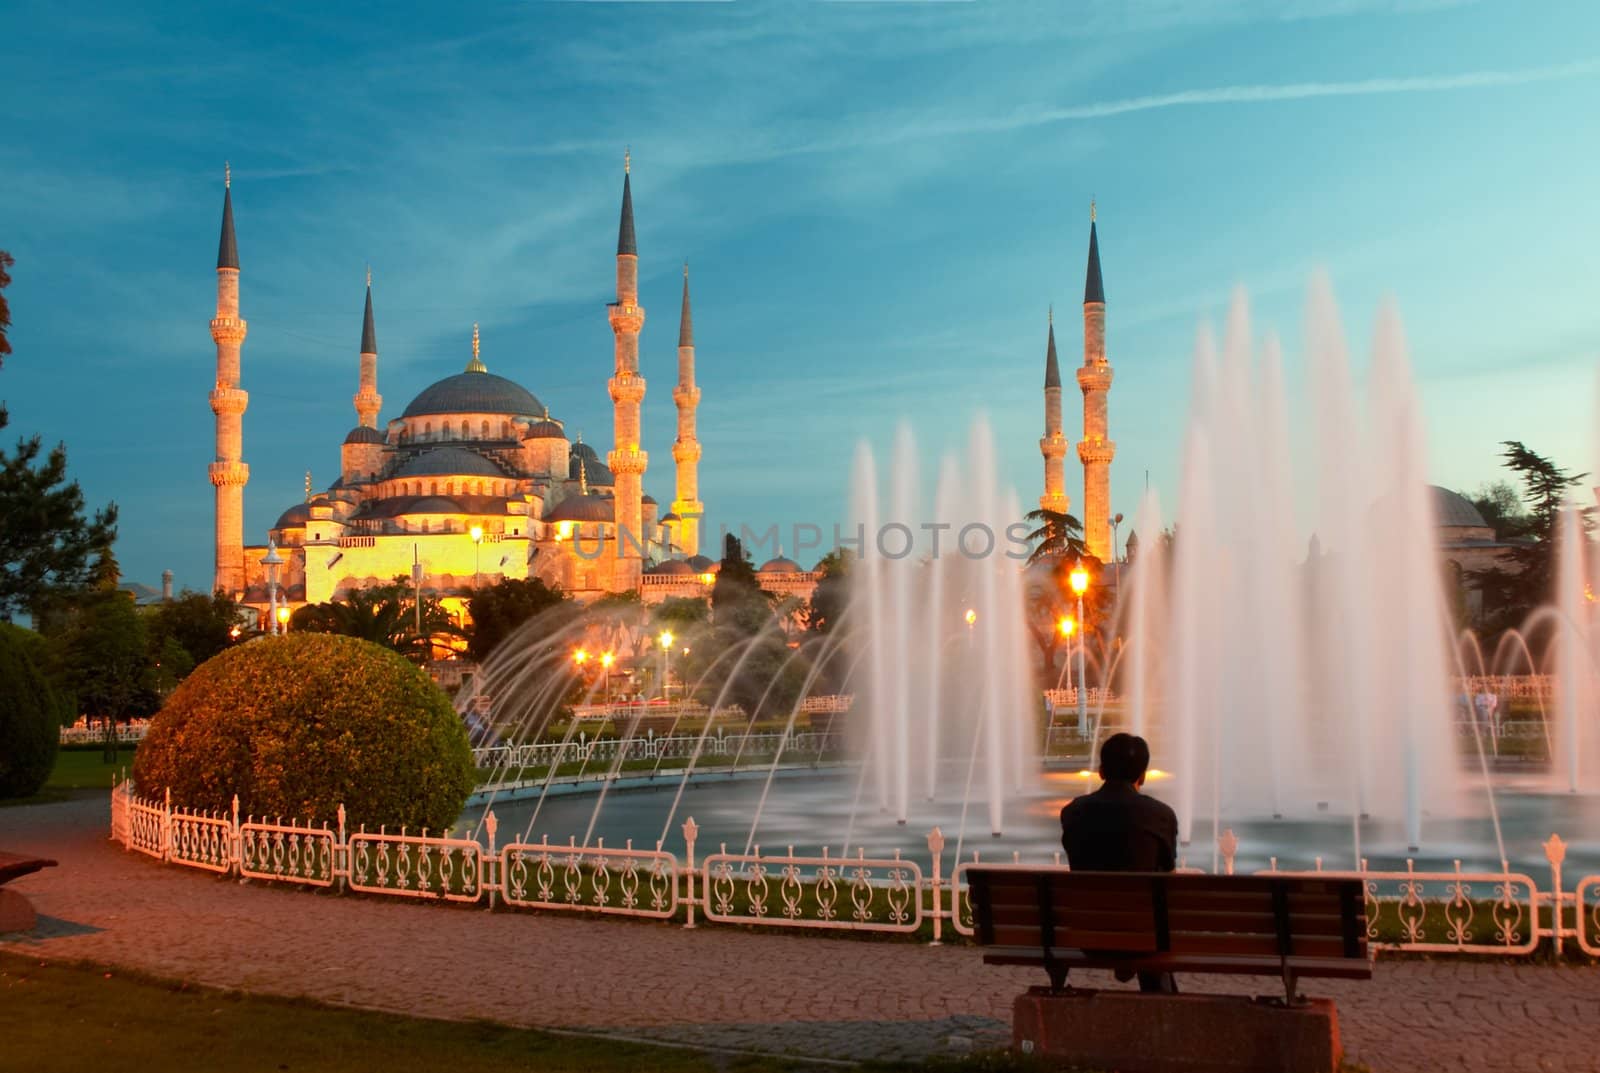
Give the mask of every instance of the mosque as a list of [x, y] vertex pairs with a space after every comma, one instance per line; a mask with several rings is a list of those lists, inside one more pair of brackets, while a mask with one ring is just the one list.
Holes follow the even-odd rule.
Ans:
[[[476, 324], [465, 368], [425, 388], [397, 416], [380, 423], [377, 334], [370, 272], [367, 284], [354, 406], [358, 420], [340, 446], [340, 476], [324, 491], [287, 508], [271, 527], [268, 545], [246, 545], [243, 538], [243, 493], [250, 471], [243, 460], [242, 419], [249, 397], [240, 386], [241, 352], [248, 326], [240, 314], [240, 264], [228, 175], [225, 180], [215, 317], [209, 326], [216, 346], [216, 382], [209, 399], [216, 419], [216, 452], [208, 472], [215, 491], [215, 587], [267, 614], [275, 586], [279, 608], [327, 601], [355, 589], [408, 577], [430, 592], [456, 597], [505, 578], [538, 577], [582, 599], [636, 589], [648, 602], [709, 593], [715, 563], [700, 553], [705, 505], [699, 496], [696, 412], [699, 402], [688, 274], [685, 267], [677, 351], [676, 434], [672, 447], [676, 493], [666, 513], [642, 487], [649, 464], [639, 415], [647, 384], [640, 371], [639, 340], [646, 313], [638, 302], [638, 260], [630, 172], [625, 161], [616, 261], [616, 298], [606, 309], [614, 340], [613, 374], [607, 383], [613, 406], [613, 446], [603, 457], [580, 437], [573, 439], [547, 405], [517, 382], [488, 371]], [[817, 576], [781, 556], [762, 565], [761, 578], [778, 590], [809, 590]]]

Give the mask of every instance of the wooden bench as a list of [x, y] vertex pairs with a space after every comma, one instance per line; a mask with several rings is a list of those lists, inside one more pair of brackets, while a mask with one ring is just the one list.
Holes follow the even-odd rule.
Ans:
[[54, 860], [0, 852], [0, 932], [31, 931], [36, 924], [36, 916], [30, 902], [17, 891], [2, 889], [9, 881], [58, 864]]
[[985, 964], [1042, 966], [1054, 990], [1062, 990], [1072, 967], [1147, 972], [1217, 973], [1280, 976], [1287, 1006], [1303, 1001], [1295, 987], [1301, 977], [1371, 979], [1364, 896], [1360, 880], [1295, 876], [1219, 876], [1179, 873], [1104, 873], [999, 865], [966, 869], [977, 942], [992, 949], [984, 957]]

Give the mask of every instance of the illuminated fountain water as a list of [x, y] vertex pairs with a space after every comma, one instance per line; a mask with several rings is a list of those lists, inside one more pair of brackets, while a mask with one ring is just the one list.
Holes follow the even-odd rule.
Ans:
[[879, 807], [903, 824], [914, 818], [912, 786], [923, 788], [926, 800], [955, 798], [965, 806], [982, 804], [991, 834], [1004, 831], [1007, 802], [1027, 786], [1038, 763], [1034, 757], [1036, 689], [1025, 631], [1020, 567], [1026, 551], [1016, 539], [1020, 511], [1013, 495], [1000, 488], [990, 425], [981, 418], [973, 424], [965, 467], [948, 460], [941, 468], [933, 514], [923, 511], [914, 440], [908, 427], [898, 429], [890, 468], [881, 478], [868, 447], [858, 452], [853, 495], [854, 512], [865, 535], [852, 596], [853, 634], [867, 650], [857, 685], [863, 759]]
[[1425, 816], [1450, 817], [1460, 812], [1458, 764], [1446, 666], [1445, 623], [1421, 424], [1398, 317], [1385, 308], [1375, 334], [1367, 405], [1359, 408], [1330, 288], [1320, 280], [1312, 287], [1307, 344], [1308, 379], [1313, 405], [1318, 540], [1307, 557], [1296, 544], [1286, 397], [1277, 343], [1252, 346], [1246, 300], [1239, 295], [1231, 311], [1220, 362], [1204, 332], [1197, 347], [1192, 409], [1186, 446], [1161, 688], [1165, 701], [1153, 722], [1158, 764], [1178, 773], [1176, 804], [1185, 841], [1201, 816], [1217, 830], [1225, 818], [1348, 816], [1358, 847], [1365, 821], [1401, 823], [1409, 847], [1421, 844]]

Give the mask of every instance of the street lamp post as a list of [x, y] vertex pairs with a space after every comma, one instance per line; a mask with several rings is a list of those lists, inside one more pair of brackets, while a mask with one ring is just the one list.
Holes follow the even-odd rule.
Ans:
[[[1079, 629], [1078, 634], [1078, 731], [1080, 738], [1088, 733], [1087, 693], [1087, 684], [1085, 664], [1085, 648], [1087, 629]], [[1088, 587], [1089, 577], [1080, 560], [1069, 575], [1070, 585], [1077, 598], [1077, 621], [1083, 624], [1083, 594]]]
[[611, 703], [611, 698], [609, 686], [609, 676], [611, 667], [614, 660], [614, 654], [608, 650], [601, 655], [601, 662], [605, 673], [603, 690], [606, 705], [609, 707]]
[[1070, 616], [1063, 616], [1059, 622], [1059, 630], [1067, 645], [1066, 661], [1067, 681], [1067, 687], [1070, 692], [1073, 688], [1073, 679], [1072, 668], [1073, 650], [1072, 639], [1076, 630], [1076, 621]]
[[270, 635], [279, 633], [277, 614], [279, 569], [285, 561], [278, 554], [275, 542], [269, 538], [268, 552], [260, 562], [266, 569], [269, 592], [268, 629]]
[[470, 530], [470, 535], [474, 544], [475, 552], [474, 557], [475, 561], [474, 584], [475, 590], [480, 584], [480, 554], [484, 531], [481, 525], [473, 525]]
[[674, 641], [674, 637], [670, 630], [663, 630], [658, 639], [662, 660], [661, 691], [663, 700], [669, 700], [669, 661], [670, 649]]

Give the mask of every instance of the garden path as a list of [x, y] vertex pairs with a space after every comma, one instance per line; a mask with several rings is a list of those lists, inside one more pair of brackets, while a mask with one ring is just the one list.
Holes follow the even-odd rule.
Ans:
[[[1005, 1042], [1013, 996], [1040, 980], [1037, 972], [984, 967], [975, 948], [754, 933], [719, 925], [696, 928], [549, 914], [515, 913], [321, 894], [226, 880], [153, 861], [109, 843], [106, 798], [0, 809], [0, 848], [55, 857], [61, 866], [18, 881], [42, 917], [34, 936], [0, 936], [0, 948], [47, 958], [87, 960], [212, 985], [446, 1019], [487, 1019], [522, 1026], [572, 1030], [705, 1047], [793, 1053], [832, 1059], [909, 1058]], [[1600, 1070], [1594, 1011], [1600, 1008], [1600, 969], [1463, 959], [1380, 961], [1373, 982], [1317, 981], [1313, 991], [1336, 999], [1348, 1053], [1380, 1073], [1451, 1070]], [[1234, 993], [1263, 989], [1261, 982], [1188, 977], [1184, 988]], [[1084, 974], [1091, 986], [1118, 986], [1102, 974]]]

